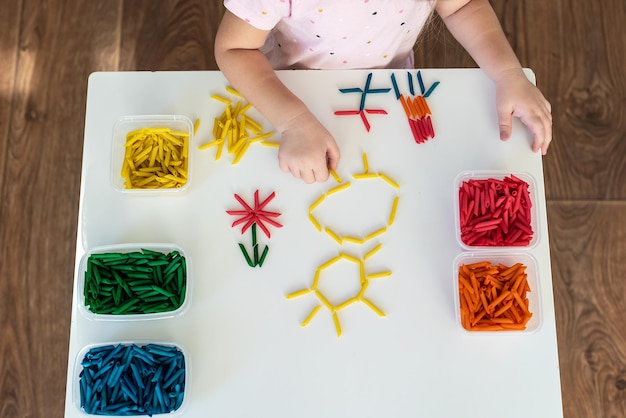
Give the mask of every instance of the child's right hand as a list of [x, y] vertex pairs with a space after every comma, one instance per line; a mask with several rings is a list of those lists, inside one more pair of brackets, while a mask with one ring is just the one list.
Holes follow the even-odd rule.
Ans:
[[278, 154], [280, 168], [285, 172], [290, 172], [294, 177], [302, 179], [307, 183], [320, 182], [326, 181], [329, 176], [329, 168], [335, 170], [340, 157], [340, 151], [333, 137], [322, 125], [311, 112], [304, 112], [292, 119], [281, 132], [281, 143]]

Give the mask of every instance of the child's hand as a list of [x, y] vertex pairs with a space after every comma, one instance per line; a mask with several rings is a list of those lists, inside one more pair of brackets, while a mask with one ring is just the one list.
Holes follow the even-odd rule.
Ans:
[[280, 168], [285, 172], [289, 172], [297, 178], [303, 179], [306, 183], [323, 182], [329, 178], [329, 168], [336, 169], [340, 154], [337, 144], [332, 136], [309, 111], [299, 115], [290, 121], [281, 134], [281, 143], [278, 154]]
[[512, 128], [512, 116], [518, 117], [526, 125], [533, 135], [532, 151], [537, 152], [540, 148], [544, 156], [552, 139], [552, 124], [551, 105], [544, 97], [537, 87], [530, 83], [521, 70], [514, 69], [503, 72], [495, 81], [496, 85], [496, 102], [498, 113], [500, 132], [500, 138], [507, 141], [510, 137]]

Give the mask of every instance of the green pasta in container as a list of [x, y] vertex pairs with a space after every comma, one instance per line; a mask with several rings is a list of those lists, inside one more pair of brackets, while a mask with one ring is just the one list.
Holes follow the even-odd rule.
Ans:
[[169, 244], [124, 244], [124, 245], [100, 247], [87, 252], [81, 261], [81, 273], [79, 277], [79, 296], [82, 300], [80, 306], [83, 313], [91, 319], [156, 319], [181, 314], [189, 303], [189, 267], [188, 258], [180, 247]]

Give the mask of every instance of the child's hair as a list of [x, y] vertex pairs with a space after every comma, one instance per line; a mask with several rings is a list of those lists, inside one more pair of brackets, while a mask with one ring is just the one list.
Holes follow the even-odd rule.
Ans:
[[432, 6], [430, 13], [423, 26], [418, 36], [415, 44], [413, 48], [414, 54], [417, 49], [424, 41], [427, 35], [429, 37], [434, 35], [435, 39], [438, 39], [442, 32], [443, 28], [443, 23], [441, 19], [435, 11], [435, 7], [437, 3], [437, 0], [434, 0]]

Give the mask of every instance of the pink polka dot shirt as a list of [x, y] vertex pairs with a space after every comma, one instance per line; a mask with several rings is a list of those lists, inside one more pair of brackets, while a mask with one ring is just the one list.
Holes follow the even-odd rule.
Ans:
[[262, 49], [274, 69], [318, 69], [413, 68], [413, 47], [434, 6], [434, 0], [224, 0], [225, 7], [235, 15], [258, 29], [272, 31]]

